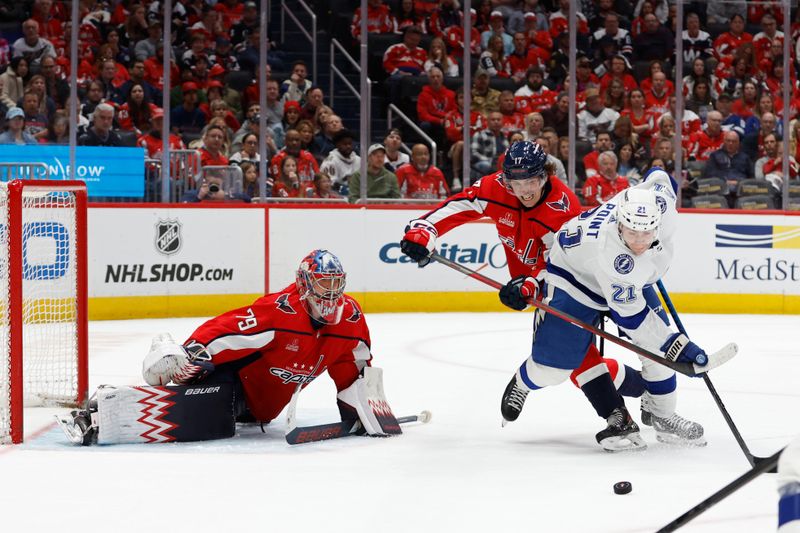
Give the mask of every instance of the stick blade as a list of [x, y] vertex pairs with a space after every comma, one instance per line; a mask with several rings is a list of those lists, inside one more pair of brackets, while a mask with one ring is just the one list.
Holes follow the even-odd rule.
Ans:
[[738, 352], [738, 345], [735, 343], [730, 343], [708, 356], [708, 362], [705, 366], [693, 365], [696, 374], [700, 374], [705, 373], [713, 369], [718, 367], [732, 359]]

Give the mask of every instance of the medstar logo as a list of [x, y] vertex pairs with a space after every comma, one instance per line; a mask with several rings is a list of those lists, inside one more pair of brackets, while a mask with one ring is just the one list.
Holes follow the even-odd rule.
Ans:
[[155, 244], [158, 252], [164, 255], [171, 255], [177, 253], [180, 249], [182, 245], [181, 232], [181, 223], [176, 219], [174, 220], [159, 220], [156, 226]]

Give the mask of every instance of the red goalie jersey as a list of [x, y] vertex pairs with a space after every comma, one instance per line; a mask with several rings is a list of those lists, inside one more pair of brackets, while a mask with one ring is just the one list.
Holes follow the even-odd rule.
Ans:
[[[305, 386], [326, 370], [340, 391], [350, 386], [357, 378], [362, 368], [370, 365], [371, 357], [369, 331], [362, 312], [356, 301], [346, 294], [342, 318], [339, 323], [315, 328], [299, 297], [297, 287], [293, 284], [282, 291], [261, 297], [249, 306], [233, 310], [211, 319], [199, 327], [184, 344], [199, 343], [205, 346], [212, 357], [216, 369], [235, 368], [243, 387], [247, 406], [257, 420], [266, 422], [274, 419], [289, 402], [297, 384], [303, 382]], [[325, 355], [314, 376], [309, 376], [321, 356]]]
[[499, 238], [503, 244], [511, 278], [523, 275], [535, 277], [545, 268], [547, 256], [555, 234], [563, 223], [580, 214], [581, 210], [578, 198], [564, 183], [554, 176], [550, 176], [544, 187], [542, 201], [530, 208], [525, 208], [516, 197], [507, 190], [502, 180], [503, 171], [486, 176], [460, 193], [453, 195], [433, 210], [421, 217], [435, 226], [440, 236], [462, 224], [488, 216], [494, 221]]

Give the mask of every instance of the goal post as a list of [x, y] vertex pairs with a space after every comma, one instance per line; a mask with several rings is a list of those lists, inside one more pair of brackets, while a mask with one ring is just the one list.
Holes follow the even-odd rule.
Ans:
[[85, 401], [88, 387], [87, 258], [86, 248], [87, 236], [86, 184], [80, 181], [38, 180], [17, 180], [0, 184], [0, 354], [0, 443], [22, 443], [24, 409], [25, 405], [77, 405]]

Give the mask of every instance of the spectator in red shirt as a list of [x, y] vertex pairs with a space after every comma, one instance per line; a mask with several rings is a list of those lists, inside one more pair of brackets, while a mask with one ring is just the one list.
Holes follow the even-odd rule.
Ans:
[[667, 89], [666, 81], [666, 75], [662, 72], [655, 72], [652, 76], [652, 86], [650, 90], [645, 92], [645, 105], [653, 114], [656, 118], [669, 111], [669, 98], [670, 94]]
[[503, 117], [503, 125], [502, 129], [503, 133], [507, 138], [512, 131], [522, 131], [525, 127], [526, 117], [521, 113], [517, 112], [515, 102], [514, 94], [510, 91], [504, 91], [500, 93], [499, 102], [499, 110]]
[[[163, 148], [162, 130], [164, 113], [162, 109], [157, 108], [152, 112], [149, 132], [138, 137], [137, 141], [137, 145], [145, 149], [147, 158], [154, 159], [160, 159]], [[186, 149], [185, 145], [180, 137], [174, 134], [169, 134], [169, 144], [170, 150]]]
[[244, 4], [238, 0], [225, 0], [220, 2], [219, 2], [214, 6], [214, 10], [220, 14], [222, 24], [226, 31], [229, 31], [233, 26], [241, 21], [244, 11]]
[[633, 89], [638, 88], [638, 83], [629, 72], [627, 59], [621, 53], [610, 59], [610, 69], [600, 80], [600, 87], [601, 93], [605, 91], [610, 84], [612, 80], [619, 80], [623, 85], [627, 96]]
[[[392, 33], [395, 28], [396, 22], [388, 6], [384, 5], [382, 0], [367, 0], [367, 33], [381, 34]], [[361, 29], [361, 10], [359, 6], [355, 11], [351, 27], [351, 33], [356, 41], [360, 41]]]
[[134, 84], [130, 87], [130, 91], [126, 102], [119, 109], [117, 115], [117, 119], [120, 129], [124, 131], [134, 131], [139, 135], [148, 128], [151, 121], [152, 115], [157, 106], [147, 100], [143, 86], [139, 84]]
[[707, 161], [711, 153], [715, 151], [721, 147], [724, 139], [722, 127], [722, 114], [715, 110], [708, 113], [705, 127], [699, 132], [693, 134], [691, 138], [692, 144], [692, 148], [690, 155], [696, 161]]
[[224, 129], [219, 126], [213, 125], [208, 127], [203, 138], [203, 147], [199, 149], [201, 160], [201, 166], [226, 166], [230, 163], [226, 155], [222, 152], [223, 145], [226, 135]]
[[776, 17], [768, 13], [761, 18], [761, 23], [762, 31], [756, 34], [753, 38], [753, 43], [755, 51], [755, 60], [757, 64], [767, 55], [773, 42], [778, 42], [782, 46], [784, 36], [782, 32], [777, 30], [777, 24]]
[[292, 156], [286, 155], [281, 161], [277, 171], [271, 174], [274, 176], [273, 197], [289, 198], [308, 197], [312, 197], [315, 193], [313, 185], [313, 179], [304, 183], [300, 179], [298, 172], [298, 161]]
[[599, 173], [587, 179], [582, 190], [582, 194], [586, 205], [592, 207], [600, 205], [611, 199], [613, 196], [629, 187], [629, 183], [627, 179], [617, 174], [617, 167], [618, 159], [615, 153], [609, 150], [601, 153], [598, 158], [599, 169]]
[[388, 83], [390, 91], [390, 100], [394, 103], [399, 102], [399, 89], [402, 78], [406, 76], [418, 76], [422, 74], [427, 55], [426, 51], [418, 46], [422, 36], [421, 30], [415, 26], [409, 26], [404, 31], [402, 42], [391, 46], [385, 51], [383, 58], [383, 65], [385, 70], [389, 75]]
[[462, 24], [462, 18], [461, 13], [457, 8], [455, 0], [441, 0], [437, 9], [431, 14], [429, 28], [431, 33], [437, 37], [444, 37], [446, 31], [450, 26]]
[[597, 175], [600, 171], [599, 158], [600, 154], [612, 150], [613, 146], [612, 140], [610, 132], [599, 132], [596, 137], [596, 141], [594, 145], [594, 150], [587, 154], [583, 159], [585, 174], [587, 178]]
[[[456, 109], [450, 112], [446, 115], [444, 124], [447, 139], [451, 144], [447, 155], [451, 159], [454, 176], [452, 182], [452, 189], [456, 190], [461, 188], [461, 179], [463, 152], [463, 132], [464, 124], [463, 107], [464, 103], [463, 88], [459, 87], [456, 93]], [[470, 135], [473, 136], [486, 127], [486, 119], [480, 112], [472, 110], [470, 113]]]
[[270, 175], [275, 176], [280, 175], [283, 160], [288, 156], [295, 158], [297, 162], [297, 171], [301, 184], [305, 185], [313, 182], [315, 174], [319, 172], [319, 167], [317, 162], [313, 155], [309, 152], [301, 149], [301, 145], [302, 141], [300, 132], [295, 129], [288, 129], [285, 135], [285, 147], [274, 156], [270, 163]]
[[[452, 25], [446, 30], [444, 38], [450, 49], [452, 54], [456, 57], [463, 57], [463, 52], [464, 42], [463, 25]], [[470, 9], [473, 25], [471, 29], [470, 44], [470, 52], [472, 56], [478, 56], [481, 52], [481, 35], [475, 24], [475, 9]]]
[[744, 82], [742, 89], [741, 98], [739, 98], [733, 103], [732, 113], [737, 115], [745, 120], [753, 116], [758, 101], [759, 93], [758, 88], [755, 82], [749, 80]]
[[456, 108], [456, 99], [455, 92], [444, 86], [444, 75], [440, 68], [433, 66], [428, 71], [429, 84], [423, 87], [417, 101], [417, 116], [420, 122], [420, 127], [436, 141], [437, 145], [441, 146], [444, 140], [444, 119], [447, 113]]
[[754, 36], [749, 33], [745, 32], [745, 20], [741, 15], [736, 14], [731, 17], [729, 31], [720, 34], [714, 42], [714, 55], [719, 59], [725, 56], [732, 56], [741, 44], [752, 42]]
[[411, 161], [398, 169], [396, 173], [402, 197], [417, 199], [439, 199], [448, 197], [450, 193], [441, 170], [430, 164], [430, 153], [427, 145], [419, 143], [412, 146]]

